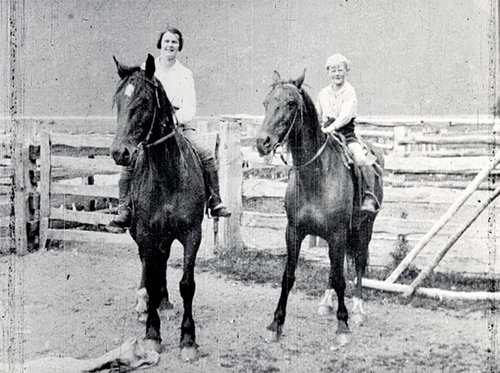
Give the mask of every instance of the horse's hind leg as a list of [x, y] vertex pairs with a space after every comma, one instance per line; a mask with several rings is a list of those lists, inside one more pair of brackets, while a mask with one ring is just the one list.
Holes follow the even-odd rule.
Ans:
[[159, 308], [159, 312], [163, 311], [168, 310], [173, 308], [173, 306], [169, 299], [169, 295], [167, 285], [167, 263], [170, 256], [172, 241], [173, 243], [173, 239], [167, 239], [162, 242], [160, 247], [160, 251], [163, 255], [163, 260], [159, 263], [160, 267], [160, 272], [163, 273], [160, 289], [161, 298]]
[[282, 333], [282, 328], [285, 321], [286, 313], [286, 307], [289, 294], [295, 282], [295, 272], [300, 251], [300, 247], [305, 235], [295, 227], [288, 225], [286, 231], [287, 259], [283, 275], [282, 282], [281, 292], [278, 304], [274, 314], [274, 321], [266, 328], [272, 332], [272, 341], [278, 341]]
[[184, 247], [184, 254], [183, 275], [179, 284], [180, 288], [180, 293], [183, 299], [184, 312], [181, 327], [181, 337], [180, 341], [181, 357], [182, 361], [193, 361], [198, 359], [198, 352], [195, 335], [195, 324], [192, 313], [192, 306], [195, 289], [194, 270], [196, 257], [201, 240], [201, 226], [184, 235], [180, 240]]
[[355, 325], [361, 325], [366, 319], [366, 313], [363, 306], [362, 280], [364, 276], [368, 260], [369, 252], [368, 248], [372, 233], [373, 227], [373, 219], [367, 218], [361, 225], [359, 230], [353, 231], [353, 255], [355, 263], [356, 277], [356, 282], [355, 293], [353, 297], [353, 306], [351, 319]]
[[340, 347], [350, 342], [351, 336], [348, 324], [348, 312], [345, 303], [345, 291], [346, 285], [343, 268], [344, 264], [345, 251], [347, 240], [347, 234], [346, 230], [343, 230], [334, 234], [328, 239], [330, 264], [329, 287], [334, 289], [337, 295], [338, 302], [337, 315], [338, 325], [333, 348]]

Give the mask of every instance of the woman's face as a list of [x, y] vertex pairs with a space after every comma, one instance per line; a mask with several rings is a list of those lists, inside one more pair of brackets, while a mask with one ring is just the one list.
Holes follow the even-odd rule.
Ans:
[[338, 87], [340, 87], [344, 84], [347, 71], [344, 65], [345, 64], [336, 64], [338, 65], [328, 66], [327, 71], [328, 75], [331, 79], [334, 85]]
[[161, 45], [161, 55], [166, 57], [169, 59], [175, 59], [179, 50], [180, 42], [179, 44], [179, 39], [178, 35], [172, 33], [167, 31], [168, 32], [165, 32], [162, 38]]

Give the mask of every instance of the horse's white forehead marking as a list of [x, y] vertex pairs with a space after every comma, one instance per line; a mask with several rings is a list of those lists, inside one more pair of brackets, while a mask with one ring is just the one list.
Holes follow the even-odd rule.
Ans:
[[132, 84], [128, 84], [126, 88], [124, 93], [126, 96], [131, 97], [133, 93], [134, 89], [134, 85]]

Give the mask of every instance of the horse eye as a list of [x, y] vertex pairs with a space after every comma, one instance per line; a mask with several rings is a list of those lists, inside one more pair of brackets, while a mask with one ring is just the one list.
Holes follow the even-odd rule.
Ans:
[[294, 101], [291, 101], [287, 102], [287, 105], [290, 107], [294, 107], [296, 104], [296, 102]]

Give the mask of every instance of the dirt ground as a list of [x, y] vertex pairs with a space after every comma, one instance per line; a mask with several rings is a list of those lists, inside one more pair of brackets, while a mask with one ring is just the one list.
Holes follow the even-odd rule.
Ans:
[[[366, 307], [369, 317], [365, 325], [353, 329], [353, 342], [337, 352], [330, 349], [336, 327], [335, 316], [321, 317], [316, 313], [319, 300], [294, 291], [290, 298], [283, 340], [279, 343], [267, 342], [266, 326], [270, 323], [279, 294], [277, 284], [261, 285], [233, 282], [217, 274], [197, 271], [194, 310], [201, 360], [191, 364], [181, 362], [178, 358], [182, 301], [177, 287], [182, 273], [179, 268], [169, 267], [168, 280], [174, 310], [162, 317], [163, 352], [158, 366], [151, 368], [147, 372], [439, 372], [473, 372], [492, 371], [487, 361], [490, 338], [495, 336], [488, 331], [488, 311], [479, 309], [472, 311], [418, 308], [393, 303], [383, 298], [368, 302]], [[1, 355], [5, 362], [9, 354], [28, 360], [48, 356], [94, 357], [118, 346], [129, 337], [142, 337], [146, 328], [136, 320], [134, 305], [140, 267], [135, 248], [115, 246], [90, 246], [86, 244], [73, 244], [54, 250], [34, 253], [23, 257], [0, 257], [2, 336]], [[348, 308], [353, 302], [347, 299]]]

